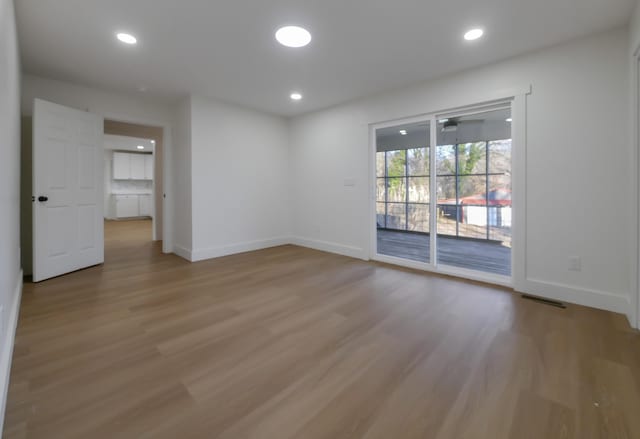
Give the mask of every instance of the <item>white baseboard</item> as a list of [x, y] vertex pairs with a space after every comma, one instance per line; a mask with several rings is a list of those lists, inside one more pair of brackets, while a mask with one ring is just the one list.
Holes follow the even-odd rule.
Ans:
[[640, 330], [640, 322], [638, 322], [633, 312], [630, 310], [625, 314], [629, 323], [632, 328]]
[[178, 245], [174, 245], [173, 248], [173, 253], [189, 261], [192, 261], [192, 252], [191, 250], [184, 247]]
[[3, 429], [10, 375], [12, 358], [21, 300], [23, 285], [23, 273], [21, 269], [13, 295], [13, 303], [7, 304], [8, 308], [5, 313], [7, 315], [6, 330], [3, 337], [0, 355], [0, 389], [1, 393], [0, 408], [0, 436], [2, 436], [2, 429]]
[[261, 240], [231, 244], [227, 245], [201, 249], [195, 249], [190, 252], [191, 259], [190, 260], [194, 262], [214, 258], [240, 253], [259, 250], [278, 246], [290, 244], [292, 240], [287, 236], [277, 237]]
[[331, 242], [316, 240], [300, 237], [291, 237], [291, 243], [298, 246], [305, 247], [327, 252], [364, 260], [370, 260], [363, 248], [343, 245]]
[[625, 296], [598, 290], [579, 288], [563, 284], [543, 281], [535, 279], [526, 279], [522, 288], [518, 288], [518, 291], [551, 299], [605, 310], [625, 315], [629, 318], [628, 314], [631, 307], [630, 299]]

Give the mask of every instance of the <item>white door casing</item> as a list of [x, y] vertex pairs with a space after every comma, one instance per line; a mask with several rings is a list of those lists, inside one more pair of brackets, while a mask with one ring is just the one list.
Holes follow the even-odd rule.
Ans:
[[36, 282], [104, 262], [103, 187], [103, 119], [96, 115], [37, 99], [34, 105], [33, 138], [33, 278]]

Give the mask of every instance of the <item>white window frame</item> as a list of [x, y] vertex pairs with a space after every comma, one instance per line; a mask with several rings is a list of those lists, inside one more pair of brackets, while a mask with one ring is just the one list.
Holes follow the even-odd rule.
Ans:
[[[526, 277], [525, 243], [526, 235], [526, 189], [526, 95], [531, 93], [531, 87], [498, 93], [469, 105], [445, 108], [413, 116], [369, 124], [370, 152], [369, 156], [370, 182], [370, 194], [369, 225], [370, 235], [369, 256], [372, 260], [430, 272], [448, 275], [510, 287], [522, 292]], [[430, 122], [430, 189], [432, 193], [436, 185], [435, 161], [436, 155], [433, 151], [437, 142], [437, 119], [449, 116], [458, 116], [492, 110], [499, 106], [511, 106], [512, 120], [512, 236], [511, 277], [473, 270], [437, 264], [436, 214], [437, 203], [430, 202], [430, 262], [419, 262], [391, 256], [379, 254], [377, 250], [376, 193], [376, 130], [401, 125], [422, 122]]]

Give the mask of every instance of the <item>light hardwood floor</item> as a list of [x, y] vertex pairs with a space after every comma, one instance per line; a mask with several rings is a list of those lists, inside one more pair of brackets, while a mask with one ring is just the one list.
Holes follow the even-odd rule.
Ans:
[[518, 295], [498, 288], [384, 266], [292, 246], [286, 246], [191, 264], [173, 255], [161, 255], [159, 243], [151, 244], [149, 222], [107, 222], [106, 264], [25, 288], [16, 340], [4, 436], [8, 438], [229, 438], [286, 439], [290, 438], [443, 439], [640, 438], [640, 338], [620, 315], [577, 306], [560, 309], [521, 299]]

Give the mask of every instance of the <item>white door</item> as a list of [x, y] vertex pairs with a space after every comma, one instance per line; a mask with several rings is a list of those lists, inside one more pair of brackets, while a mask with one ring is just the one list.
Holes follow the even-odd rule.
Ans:
[[103, 211], [102, 189], [103, 181], [103, 119], [96, 115], [36, 99], [34, 104], [33, 131], [33, 278], [36, 282], [104, 262]]

